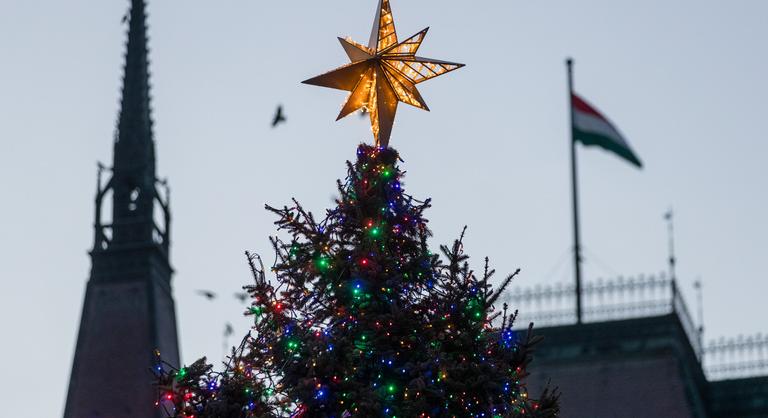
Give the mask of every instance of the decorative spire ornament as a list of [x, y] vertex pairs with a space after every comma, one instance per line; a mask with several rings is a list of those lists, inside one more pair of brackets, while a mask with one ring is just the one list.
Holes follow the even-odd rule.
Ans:
[[427, 33], [428, 27], [402, 42], [398, 40], [389, 0], [380, 0], [368, 46], [361, 45], [348, 38], [338, 38], [352, 63], [302, 82], [308, 84], [350, 91], [349, 95], [338, 116], [338, 120], [360, 109], [368, 112], [376, 146], [386, 148], [389, 142], [398, 102], [402, 102], [424, 110], [429, 110], [424, 100], [417, 89], [416, 84], [463, 67], [462, 64], [419, 57], [415, 55]]

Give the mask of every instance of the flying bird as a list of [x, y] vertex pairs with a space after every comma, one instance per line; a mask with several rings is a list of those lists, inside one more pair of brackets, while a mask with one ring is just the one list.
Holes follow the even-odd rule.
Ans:
[[241, 303], [245, 303], [248, 297], [248, 293], [246, 292], [237, 292], [239, 293], [235, 293], [234, 296], [236, 299], [240, 300]]
[[278, 105], [275, 115], [271, 124], [272, 128], [274, 128], [281, 123], [285, 123], [286, 122], [286, 118], [283, 114], [283, 109], [282, 105]]
[[206, 299], [211, 300], [215, 299], [218, 296], [213, 291], [207, 290], [197, 290], [196, 293], [201, 296], [205, 297]]
[[130, 11], [126, 11], [126, 12], [123, 16], [121, 21], [123, 24], [127, 22], [128, 22], [130, 13]]

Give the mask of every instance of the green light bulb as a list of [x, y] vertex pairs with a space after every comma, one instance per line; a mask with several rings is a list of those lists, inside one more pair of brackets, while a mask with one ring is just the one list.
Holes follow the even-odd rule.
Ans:
[[317, 259], [316, 263], [319, 270], [324, 272], [328, 270], [330, 267], [330, 260], [325, 256], [321, 256]]

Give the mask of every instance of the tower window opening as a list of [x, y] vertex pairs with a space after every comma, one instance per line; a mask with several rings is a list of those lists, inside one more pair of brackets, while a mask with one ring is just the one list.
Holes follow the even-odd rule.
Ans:
[[137, 208], [137, 201], [139, 197], [140, 193], [140, 189], [138, 187], [133, 189], [132, 189], [129, 196], [129, 203], [128, 207], [129, 211], [135, 211]]

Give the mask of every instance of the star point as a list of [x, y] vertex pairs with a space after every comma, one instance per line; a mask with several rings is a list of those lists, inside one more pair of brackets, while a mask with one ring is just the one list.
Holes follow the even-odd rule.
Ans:
[[389, 0], [380, 0], [368, 46], [360, 44], [348, 38], [338, 38], [351, 63], [305, 81], [302, 83], [349, 91], [350, 92], [336, 120], [338, 120], [360, 109], [365, 109], [369, 116], [376, 146], [387, 148], [398, 104], [402, 102], [427, 111], [429, 108], [416, 87], [419, 83], [455, 70], [464, 66], [464, 64], [419, 57], [415, 55], [424, 39], [429, 28], [424, 29], [402, 42], [398, 40]]

